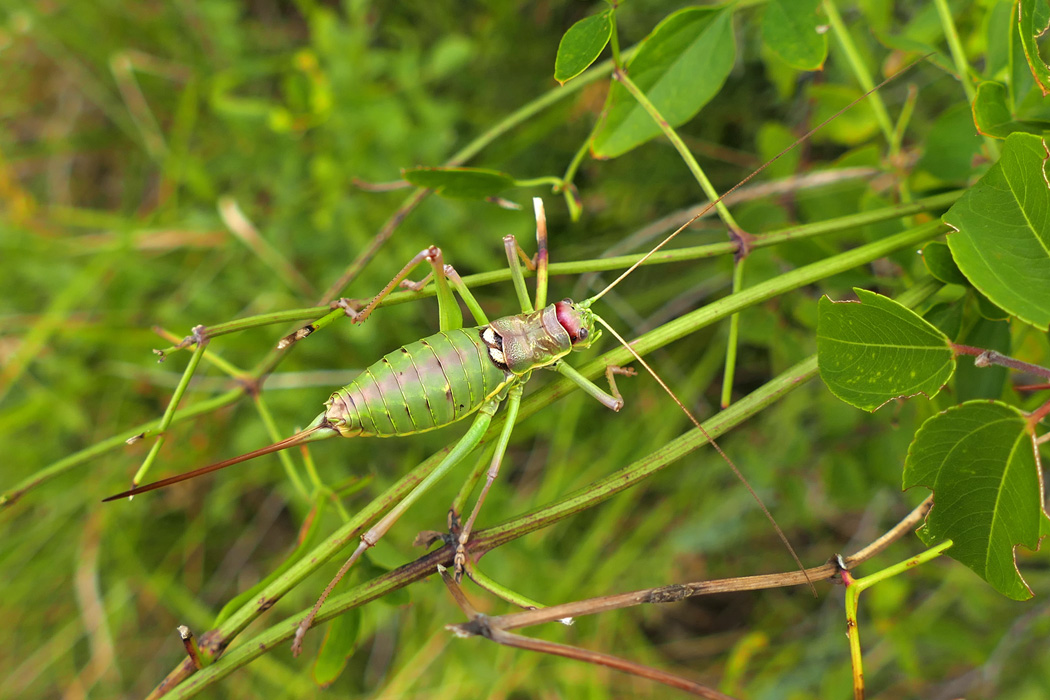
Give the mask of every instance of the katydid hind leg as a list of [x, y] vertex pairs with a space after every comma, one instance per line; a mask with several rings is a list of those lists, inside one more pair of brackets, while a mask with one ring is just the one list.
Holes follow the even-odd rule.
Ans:
[[457, 581], [461, 580], [465, 564], [467, 560], [466, 547], [475, 522], [490, 488], [498, 475], [504, 457], [515, 425], [523, 391], [523, 386], [520, 382], [510, 388], [506, 402], [505, 423], [502, 429], [486, 475], [486, 480], [469, 517], [458, 533], [456, 553], [454, 559], [455, 577]]
[[[445, 276], [442, 249], [432, 245], [418, 252], [394, 277], [363, 309], [351, 318], [356, 323], [363, 323], [379, 304], [398, 286], [414, 289], [421, 288], [431, 276], [435, 284], [439, 307], [440, 331], [462, 328], [462, 315], [449, 287]], [[408, 281], [408, 275], [420, 264], [425, 261], [430, 265], [433, 270], [419, 283]]]
[[364, 552], [375, 545], [397, 521], [405, 511], [449, 471], [471, 453], [480, 443], [500, 403], [499, 399], [493, 399], [482, 405], [468, 430], [447, 455], [407, 494], [380, 520], [361, 536], [361, 542], [326, 587], [307, 616], [302, 620], [297, 628], [292, 646], [293, 655], [298, 656], [302, 649], [302, 640], [325, 602], [335, 587]]

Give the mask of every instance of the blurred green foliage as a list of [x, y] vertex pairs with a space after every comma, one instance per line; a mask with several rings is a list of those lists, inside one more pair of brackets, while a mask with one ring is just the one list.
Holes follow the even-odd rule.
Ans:
[[[598, 3], [405, 3], [252, 1], [62, 3], [42, 1], [0, 5], [0, 486], [5, 490], [61, 459], [162, 414], [187, 357], [179, 354], [157, 366], [149, 350], [171, 344], [149, 332], [155, 323], [182, 337], [192, 326], [314, 304], [397, 209], [409, 191], [365, 191], [355, 184], [397, 181], [402, 167], [439, 165], [501, 119], [553, 89], [555, 51], [565, 29], [602, 6]], [[150, 446], [145, 441], [80, 464], [0, 511], [0, 697], [143, 697], [184, 657], [175, 625], [203, 633], [226, 602], [268, 575], [290, 554], [309, 510], [272, 457], [156, 494], [103, 506], [99, 499], [123, 488]], [[601, 506], [491, 552], [482, 562], [487, 574], [546, 604], [669, 583], [790, 570], [794, 565], [745, 491], [713, 452], [703, 450]], [[870, 416], [845, 406], [811, 382], [721, 441], [777, 518], [807, 566], [869, 543], [927, 494], [900, 491], [900, 470], [915, 425], [950, 403], [915, 400]], [[527, 632], [628, 657], [753, 698], [844, 697], [851, 689], [841, 592], [825, 585], [817, 599], [801, 588], [712, 597], [579, 619], [574, 626]], [[870, 696], [1041, 698], [1049, 686], [1046, 558], [1021, 551], [1022, 567], [1037, 597], [1026, 605], [1007, 600], [947, 558], [873, 589], [861, 603]], [[443, 627], [463, 617], [435, 577], [360, 610], [358, 648], [331, 690], [348, 697], [665, 697], [668, 690], [606, 670], [451, 637]], [[966, 184], [977, 152], [959, 83], [928, 63], [880, 92], [896, 116], [914, 89], [918, 96], [898, 161], [885, 162], [876, 116], [861, 105], [777, 167], [777, 177], [863, 164], [882, 174], [743, 204], [736, 218], [753, 231], [881, 207], [907, 187], [924, 194]], [[689, 422], [645, 377], [620, 381], [628, 404], [618, 416], [577, 394], [520, 424], [479, 524], [484, 527], [539, 506], [625, 466], [686, 430]], [[734, 17], [740, 57], [717, 98], [679, 131], [723, 192], [768, 155], [861, 92], [834, 46], [823, 73], [798, 73], [761, 46], [762, 3], [750, 3]], [[577, 178], [585, 215], [573, 224], [560, 200], [539, 188], [510, 198], [547, 197], [553, 261], [595, 258], [652, 221], [698, 201], [699, 191], [674, 150], [658, 140], [610, 162], [585, 161]], [[384, 352], [437, 330], [435, 303], [428, 301], [384, 308], [363, 326], [337, 325], [297, 346], [266, 385], [266, 400], [284, 434], [311, 420], [330, 391]], [[503, 268], [501, 235], [531, 241], [532, 212], [428, 197], [344, 293], [369, 298], [421, 247], [437, 243], [462, 274]], [[858, 285], [899, 292], [925, 274], [921, 260], [911, 251], [755, 307], [743, 314], [735, 395], [744, 394], [814, 351], [816, 297]], [[563, 173], [601, 111], [605, 88], [598, 81], [552, 104], [494, 142], [468, 163], [528, 178]], [[606, 315], [634, 335], [728, 291], [732, 261], [728, 258], [643, 269], [603, 301]], [[389, 441], [327, 442], [310, 451], [328, 485], [370, 478], [342, 503], [350, 512], [462, 431], [453, 429]], [[247, 401], [173, 427], [152, 475], [175, 473], [266, 444], [270, 438]], [[726, 330], [705, 330], [651, 356], [664, 378], [704, 416], [715, 412]], [[868, 1], [842, 4], [866, 65], [897, 61], [870, 32], [941, 45], [935, 8]], [[295, 661], [282, 647], [204, 692], [205, 697], [321, 697], [311, 674], [309, 653]], [[444, 527], [446, 510], [469, 466], [464, 466], [408, 513], [355, 575], [357, 580], [416, 558], [415, 533]], [[748, 261], [746, 285], [901, 229], [895, 222], [755, 252]], [[953, 2], [956, 24], [976, 62], [997, 47], [992, 31], [1009, 3]], [[217, 211], [221, 197], [229, 197], [310, 289], [283, 277], [230, 232]], [[252, 368], [289, 328], [277, 327], [224, 336], [208, 348], [239, 367]], [[616, 13], [621, 45], [631, 46], [680, 5], [636, 1]], [[332, 562], [261, 618], [265, 626], [310, 605], [336, 567]], [[184, 399], [184, 407], [235, 387], [210, 368]], [[490, 314], [516, 312], [509, 284], [477, 291]], [[1045, 363], [1046, 335], [1014, 327], [1014, 348]], [[923, 149], [945, 123], [967, 137], [950, 155]], [[593, 279], [553, 279], [551, 297], [586, 296]], [[923, 547], [910, 536], [870, 564], [897, 562]], [[723, 240], [721, 227], [704, 224], [682, 236], [692, 243]], [[481, 610], [502, 613], [508, 606], [468, 587]], [[326, 535], [341, 522], [331, 507], [320, 526]]]

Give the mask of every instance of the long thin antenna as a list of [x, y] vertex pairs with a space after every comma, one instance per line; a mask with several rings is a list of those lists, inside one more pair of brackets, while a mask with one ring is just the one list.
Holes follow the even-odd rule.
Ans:
[[614, 328], [598, 315], [593, 315], [594, 319], [613, 335], [634, 358], [638, 362], [642, 365], [678, 406], [710, 444], [730, 467], [738, 479], [747, 489], [773, 527], [806, 579], [814, 595], [818, 595], [815, 588], [807, 573], [805, 567], [784, 533], [760, 497], [732, 460], [673, 391], [631, 346], [627, 341], [618, 334]]
[[807, 140], [829, 123], [854, 106], [931, 55], [927, 54], [917, 59], [898, 72], [884, 80], [818, 124], [772, 158], [764, 163], [735, 185], [705, 207], [698, 213], [664, 239], [596, 295], [587, 300], [587, 304], [598, 300], [661, 249], [695, 221], [703, 216], [729, 195], [747, 183], [772, 164]]

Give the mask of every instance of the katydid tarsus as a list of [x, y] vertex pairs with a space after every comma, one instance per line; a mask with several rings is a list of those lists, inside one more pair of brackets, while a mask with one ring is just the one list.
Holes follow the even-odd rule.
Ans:
[[[857, 101], [853, 102], [806, 134], [704, 208], [593, 297], [577, 303], [567, 299], [547, 305], [547, 236], [542, 201], [534, 197], [538, 250], [530, 260], [511, 235], [504, 238], [513, 284], [523, 313], [490, 321], [452, 266], [444, 263], [442, 252], [435, 245], [421, 251], [359, 312], [344, 300], [334, 312], [280, 340], [282, 348], [304, 338], [344, 314], [357, 323], [363, 322], [389, 293], [399, 286], [418, 289], [433, 280], [439, 305], [440, 332], [392, 351], [364, 370], [353, 382], [333, 393], [321, 413], [304, 430], [266, 447], [185, 473], [133, 488], [103, 500], [110, 501], [158, 489], [277, 451], [331, 437], [395, 437], [433, 430], [475, 415], [469, 429], [427, 477], [361, 536], [362, 540], [297, 629], [292, 649], [298, 655], [302, 639], [332, 589], [367, 549], [373, 547], [407, 509], [480, 444], [500, 404], [505, 403], [505, 423], [499, 435], [483, 487], [467, 521], [460, 527], [451, 521], [456, 543], [455, 568], [459, 578], [467, 559], [466, 544], [483, 501], [497, 475], [513, 430], [524, 387], [534, 370], [546, 369], [558, 372], [608, 408], [618, 412], [624, 403], [615, 381], [615, 374], [635, 374], [632, 369], [607, 366], [608, 392], [573, 369], [564, 359], [573, 351], [588, 349], [601, 335], [603, 325], [659, 383], [709, 441], [753, 495], [802, 570], [802, 564], [779, 528], [739, 470], [678, 398], [623, 338], [590, 308], [597, 301], [687, 227], [768, 166]], [[462, 317], [452, 290], [460, 295], [478, 325], [472, 328], [462, 328]], [[536, 271], [535, 301], [529, 298], [521, 261]], [[433, 269], [419, 284], [406, 280], [413, 270], [425, 261]]]

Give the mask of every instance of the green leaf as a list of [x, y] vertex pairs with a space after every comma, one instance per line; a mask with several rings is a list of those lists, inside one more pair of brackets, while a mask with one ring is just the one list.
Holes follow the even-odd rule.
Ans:
[[984, 26], [982, 34], [987, 46], [984, 73], [991, 76], [1001, 74], [1006, 75], [1009, 69], [1010, 57], [1010, 47], [1013, 37], [1011, 22], [1015, 20], [1016, 13], [1011, 3], [1001, 2], [990, 8]]
[[762, 37], [768, 48], [789, 65], [800, 70], [820, 70], [827, 55], [827, 36], [818, 29], [822, 22], [819, 13], [820, 0], [770, 0], [766, 7], [762, 25]]
[[554, 76], [559, 83], [563, 84], [581, 73], [596, 60], [610, 40], [612, 29], [612, 10], [606, 10], [598, 14], [582, 19], [571, 26], [562, 37], [557, 51]]
[[928, 135], [919, 166], [943, 181], [963, 184], [967, 182], [974, 167], [974, 158], [980, 151], [983, 141], [974, 124], [974, 117], [969, 105], [960, 103], [948, 108], [937, 118]]
[[1050, 94], [1050, 70], [1040, 55], [1037, 39], [1042, 37], [1046, 31], [1050, 20], [1046, 0], [1019, 0], [1019, 26], [1021, 41], [1026, 59], [1033, 76], [1040, 87], [1044, 96]]
[[955, 543], [946, 554], [973, 570], [1001, 593], [1015, 600], [1029, 599], [1032, 594], [1016, 567], [1015, 548], [1021, 544], [1033, 550], [1038, 546], [1040, 529], [1043, 519], [1041, 482], [1033, 438], [1024, 415], [1014, 407], [994, 401], [972, 401], [951, 408], [927, 420], [917, 433], [910, 447], [904, 470], [903, 488], [923, 485], [933, 491], [936, 503], [917, 534], [929, 546], [950, 538]]
[[973, 120], [980, 133], [995, 138], [1004, 138], [1013, 131], [1011, 126], [1015, 120], [1007, 104], [1007, 91], [1005, 86], [996, 82], [985, 81], [978, 85], [972, 108]]
[[349, 659], [357, 648], [361, 626], [362, 609], [354, 608], [332, 620], [328, 625], [320, 651], [313, 667], [313, 679], [319, 686], [326, 687], [336, 680], [344, 669]]
[[1009, 134], [1017, 131], [1036, 134], [1041, 134], [1043, 130], [1038, 127], [1020, 122], [1010, 110], [1007, 104], [1008, 97], [1006, 87], [999, 83], [986, 81], [979, 84], [977, 90], [972, 109], [973, 119], [980, 133], [992, 137], [1002, 139], [1006, 138]]
[[940, 281], [949, 284], [969, 285], [968, 281], [958, 268], [951, 256], [950, 248], [943, 242], [932, 242], [924, 246], [922, 253], [924, 262], [931, 275]]
[[[719, 90], [728, 76], [734, 62], [736, 49], [730, 8], [686, 8], [665, 18], [644, 41], [627, 69], [630, 77], [673, 128], [690, 120]], [[621, 84], [614, 82], [611, 87], [602, 119], [592, 139], [592, 152], [595, 158], [611, 158], [624, 154], [661, 133], [661, 129]]]
[[957, 230], [946, 237], [954, 259], [971, 284], [998, 306], [1021, 319], [1045, 330], [1050, 324], [1050, 232], [1050, 195], [1045, 164], [1049, 155], [1044, 140], [1028, 134], [1014, 133], [1008, 137], [1000, 160], [944, 214], [943, 221]]
[[978, 311], [981, 317], [985, 319], [994, 321], [1005, 320], [1009, 318], [1010, 314], [996, 305], [985, 296], [975, 289], [970, 290], [976, 300]]
[[515, 186], [516, 182], [510, 175], [497, 171], [477, 168], [455, 167], [416, 167], [402, 170], [402, 177], [413, 185], [433, 189], [436, 193], [449, 198], [464, 199], [483, 199], [494, 196]]
[[951, 340], [957, 338], [962, 328], [963, 313], [964, 305], [960, 303], [944, 303], [935, 304], [923, 315], [924, 319], [936, 327]]
[[861, 409], [873, 411], [890, 400], [922, 394], [932, 398], [950, 378], [955, 368], [955, 358], [948, 339], [935, 327], [902, 305], [884, 296], [859, 288], [855, 291], [861, 302], [834, 302], [826, 297], [820, 299], [818, 313], [818, 366], [823, 381], [838, 398]]

